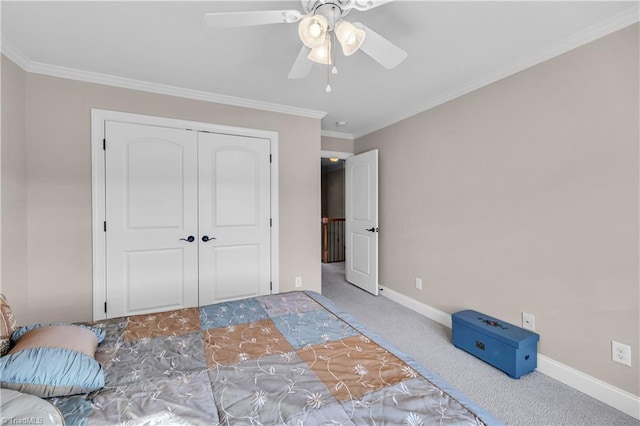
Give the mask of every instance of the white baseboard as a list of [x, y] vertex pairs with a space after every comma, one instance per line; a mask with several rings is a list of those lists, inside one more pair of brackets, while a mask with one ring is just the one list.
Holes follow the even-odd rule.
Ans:
[[381, 285], [379, 287], [381, 291], [379, 294], [384, 296], [392, 300], [445, 326], [452, 329], [452, 324], [451, 315], [416, 300], [389, 288]]
[[538, 371], [588, 395], [629, 415], [640, 420], [640, 397], [634, 395], [598, 379], [543, 355], [538, 354]]
[[[640, 397], [632, 394], [550, 358], [539, 354], [537, 371], [555, 379], [633, 417], [640, 420]], [[409, 297], [387, 287], [380, 285], [380, 294], [449, 328], [452, 326], [451, 315]]]

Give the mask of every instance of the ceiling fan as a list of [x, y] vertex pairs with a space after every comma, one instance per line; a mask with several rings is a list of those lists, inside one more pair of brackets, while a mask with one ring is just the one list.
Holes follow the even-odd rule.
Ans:
[[[289, 79], [298, 79], [306, 77], [311, 70], [313, 62], [329, 65], [333, 74], [337, 74], [334, 52], [337, 38], [346, 57], [360, 50], [388, 69], [394, 68], [407, 58], [406, 52], [360, 22], [352, 23], [343, 19], [353, 10], [366, 11], [390, 2], [394, 0], [301, 0], [303, 13], [296, 10], [278, 10], [220, 13], [207, 13], [204, 18], [207, 24], [215, 28], [228, 28], [283, 23], [294, 23], [300, 21], [298, 32], [303, 45], [288, 75]], [[328, 83], [327, 92], [332, 91]]]

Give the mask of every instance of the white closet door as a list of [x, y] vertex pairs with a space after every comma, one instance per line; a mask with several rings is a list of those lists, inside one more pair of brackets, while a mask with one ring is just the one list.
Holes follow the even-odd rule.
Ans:
[[223, 134], [199, 133], [199, 155], [199, 301], [201, 305], [270, 293], [270, 140]]
[[[192, 131], [106, 121], [106, 143], [105, 160], [106, 182], [106, 243], [107, 317], [114, 317], [198, 306], [197, 144], [197, 133]], [[194, 237], [194, 242], [184, 241], [190, 236]]]

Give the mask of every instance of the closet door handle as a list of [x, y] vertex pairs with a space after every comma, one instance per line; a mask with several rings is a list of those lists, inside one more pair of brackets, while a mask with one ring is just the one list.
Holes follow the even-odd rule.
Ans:
[[186, 241], [190, 243], [195, 241], [195, 237], [193, 236], [189, 236], [185, 239], [186, 238], [180, 238], [181, 241]]
[[366, 231], [371, 232], [375, 232], [375, 228], [373, 226], [372, 228], [366, 229]]
[[202, 238], [203, 243], [204, 242], [207, 242], [211, 240], [215, 240], [217, 238], [213, 237], [209, 237], [206, 235], [205, 234]]

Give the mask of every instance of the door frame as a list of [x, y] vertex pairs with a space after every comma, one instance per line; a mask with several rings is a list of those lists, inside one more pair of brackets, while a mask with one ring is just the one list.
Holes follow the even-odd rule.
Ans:
[[93, 321], [107, 319], [103, 308], [106, 301], [106, 241], [104, 228], [106, 204], [105, 195], [105, 160], [103, 146], [103, 142], [105, 138], [105, 121], [113, 121], [136, 124], [229, 134], [266, 139], [270, 140], [271, 164], [271, 199], [270, 212], [272, 220], [271, 235], [271, 271], [272, 293], [279, 293], [279, 222], [278, 171], [278, 132], [192, 121], [91, 108], [91, 164], [92, 186], [92, 257]]
[[343, 160], [352, 156], [356, 154], [352, 153], [335, 151], [331, 151], [321, 150], [321, 153], [320, 158], [328, 158], [332, 157], [336, 158], [343, 159]]

